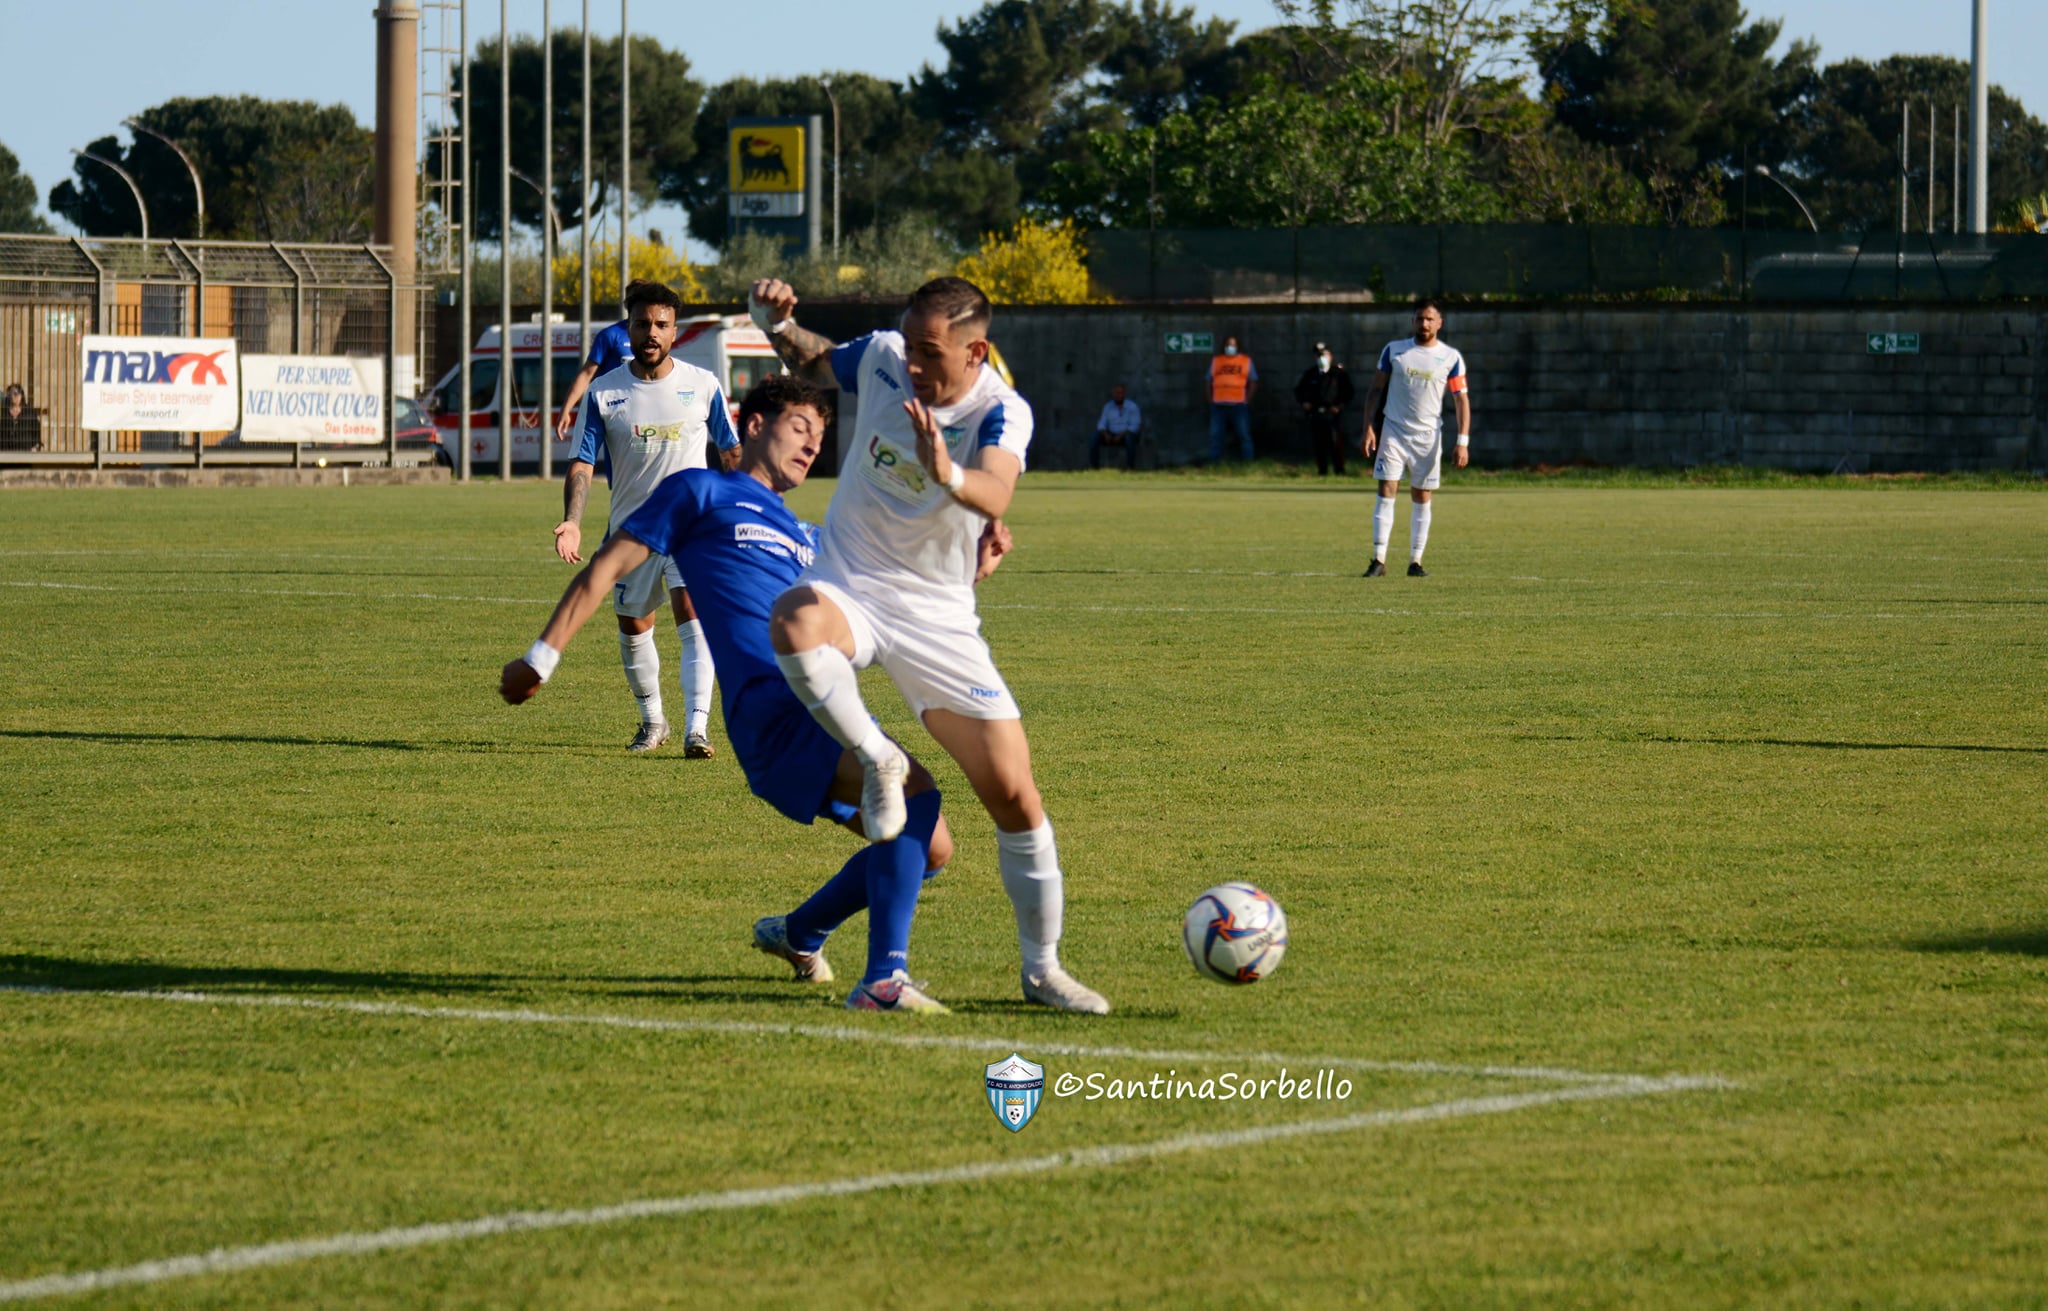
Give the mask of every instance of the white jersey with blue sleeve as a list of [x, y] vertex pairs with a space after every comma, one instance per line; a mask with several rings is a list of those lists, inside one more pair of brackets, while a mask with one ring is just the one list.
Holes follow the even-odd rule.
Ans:
[[[884, 330], [835, 346], [830, 361], [842, 395], [855, 400], [853, 438], [825, 521], [818, 568], [854, 591], [880, 594], [917, 607], [931, 604], [972, 609], [977, 543], [987, 520], [931, 480], [918, 460], [915, 429], [902, 404], [913, 397], [902, 334]], [[1033, 429], [1032, 408], [986, 364], [964, 396], [954, 404], [932, 410], [954, 463], [971, 468], [980, 449], [994, 445], [1024, 462]]]
[[722, 391], [714, 375], [701, 368], [670, 357], [670, 368], [660, 379], [642, 380], [626, 364], [601, 376], [591, 385], [583, 436], [573, 458], [606, 470], [611, 489], [610, 523], [621, 524], [668, 476], [686, 469], [707, 467], [707, 442], [727, 451], [739, 444]]
[[1383, 437], [1404, 443], [1411, 451], [1426, 453], [1435, 448], [1441, 435], [1444, 396], [1465, 393], [1469, 384], [1463, 355], [1439, 339], [1428, 346], [1420, 346], [1413, 337], [1389, 343], [1383, 349], [1376, 368], [1388, 376]]

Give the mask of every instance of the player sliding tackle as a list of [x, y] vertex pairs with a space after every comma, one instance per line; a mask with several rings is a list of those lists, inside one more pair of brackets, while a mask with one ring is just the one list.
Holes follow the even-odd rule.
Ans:
[[831, 503], [816, 560], [772, 610], [772, 634], [778, 662], [799, 699], [831, 736], [858, 756], [863, 768], [862, 812], [870, 836], [888, 838], [905, 825], [904, 782], [910, 763], [876, 726], [860, 697], [856, 670], [879, 661], [927, 729], [960, 767], [997, 826], [999, 872], [1014, 907], [1023, 959], [1022, 988], [1025, 1000], [1071, 1011], [1106, 1014], [1110, 1003], [1065, 972], [1057, 958], [1063, 915], [1063, 882], [1051, 827], [1034, 780], [1019, 711], [980, 634], [973, 590], [977, 536], [1009, 506], [1032, 431], [1031, 407], [987, 365], [991, 303], [973, 283], [950, 277], [930, 281], [913, 294], [897, 332], [877, 332], [840, 344], [796, 326], [794, 289], [775, 278], [753, 284], [751, 310], [790, 369], [822, 386], [835, 386], [856, 405], [852, 445]]
[[[597, 612], [610, 589], [644, 562], [667, 555], [687, 572], [706, 640], [720, 669], [727, 734], [752, 790], [791, 819], [807, 825], [821, 815], [862, 832], [855, 804], [862, 791], [862, 764], [815, 724], [785, 684], [769, 639], [769, 608], [813, 558], [808, 535], [780, 498], [803, 480], [820, 450], [823, 404], [817, 390], [791, 377], [773, 377], [756, 386], [740, 407], [740, 461], [734, 473], [695, 468], [667, 477], [623, 523], [566, 591], [541, 637], [524, 657], [503, 667], [500, 694], [515, 706], [532, 697], [552, 674], [568, 641]], [[908, 941], [918, 893], [927, 870], [942, 867], [953, 851], [933, 781], [921, 765], [906, 761], [907, 820], [886, 840], [865, 847], [800, 908], [756, 923], [755, 946], [791, 962], [799, 981], [827, 982], [833, 975], [821, 952], [829, 931], [861, 909], [869, 910], [869, 965], [846, 1003], [853, 1010], [944, 1011], [907, 977]], [[1007, 534], [993, 524], [980, 540], [970, 577], [986, 576], [1008, 548]]]

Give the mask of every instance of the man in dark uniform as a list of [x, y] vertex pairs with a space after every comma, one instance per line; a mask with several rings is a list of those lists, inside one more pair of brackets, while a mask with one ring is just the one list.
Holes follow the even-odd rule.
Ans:
[[1308, 422], [1318, 474], [1327, 476], [1333, 463], [1338, 476], [1345, 474], [1345, 451], [1341, 430], [1341, 413], [1354, 397], [1354, 387], [1344, 367], [1335, 361], [1326, 343], [1318, 342], [1315, 347], [1316, 359], [1296, 383], [1295, 395]]

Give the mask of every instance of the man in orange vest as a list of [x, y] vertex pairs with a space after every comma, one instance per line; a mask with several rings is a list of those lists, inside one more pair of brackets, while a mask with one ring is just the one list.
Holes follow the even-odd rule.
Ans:
[[1224, 427], [1227, 422], [1233, 426], [1239, 439], [1243, 460], [1250, 462], [1254, 457], [1249, 418], [1249, 405], [1257, 390], [1258, 374], [1251, 357], [1240, 352], [1236, 336], [1226, 336], [1222, 353], [1212, 357], [1208, 375], [1210, 410], [1210, 461], [1219, 463], [1223, 458]]

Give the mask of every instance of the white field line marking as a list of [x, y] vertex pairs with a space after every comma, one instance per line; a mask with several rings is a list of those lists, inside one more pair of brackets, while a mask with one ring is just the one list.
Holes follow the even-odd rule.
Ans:
[[[1851, 621], [2023, 617], [2002, 609], [1970, 610], [1966, 601], [1947, 608], [1930, 607], [1920, 612], [1829, 612], [1609, 611], [1594, 609], [1583, 612], [1495, 610], [1450, 610], [1367, 607], [1254, 607], [1207, 605], [1080, 605], [1015, 603], [982, 605], [982, 612], [1011, 611], [1125, 614], [1201, 614], [1224, 613], [1340, 619], [1365, 615], [1476, 620], [1523, 619], [1577, 621], [1589, 617], [1629, 620], [1734, 621], [1765, 620], [1802, 621]], [[555, 604], [558, 598], [399, 592], [384, 593], [332, 590], [180, 587], [92, 584], [29, 580], [0, 580], [0, 587], [95, 592], [148, 592], [155, 595], [228, 595], [387, 601], [412, 601], [545, 606]]]
[[1202, 1151], [1251, 1146], [1297, 1138], [1347, 1133], [1370, 1128], [1501, 1114], [1557, 1103], [1632, 1097], [1734, 1086], [1713, 1077], [1675, 1077], [1589, 1084], [1556, 1090], [1464, 1099], [1322, 1119], [1215, 1132], [1186, 1134], [1155, 1141], [1073, 1149], [1022, 1159], [990, 1160], [931, 1170], [875, 1174], [835, 1180], [637, 1200], [601, 1207], [544, 1211], [514, 1211], [479, 1218], [231, 1248], [73, 1274], [55, 1274], [0, 1285], [0, 1302], [18, 1301], [291, 1264], [330, 1256], [357, 1256], [509, 1234], [595, 1226], [705, 1212], [751, 1209], [890, 1190], [925, 1188], [1079, 1169], [1096, 1169]]
[[75, 997], [105, 997], [191, 1004], [279, 1008], [473, 1022], [595, 1027], [661, 1032], [804, 1037], [905, 1047], [972, 1051], [1029, 1050], [1065, 1056], [1143, 1060], [1338, 1067], [1370, 1072], [1479, 1077], [1593, 1084], [1624, 1084], [1656, 1081], [1648, 1076], [1533, 1067], [1388, 1061], [1338, 1056], [1305, 1056], [1280, 1053], [1150, 1049], [1049, 1042], [1036, 1039], [898, 1033], [845, 1026], [744, 1021], [678, 1020], [600, 1013], [564, 1013], [519, 1009], [446, 1008], [377, 1001], [309, 998], [271, 994], [228, 994], [178, 990], [104, 990], [6, 984], [0, 992]]

